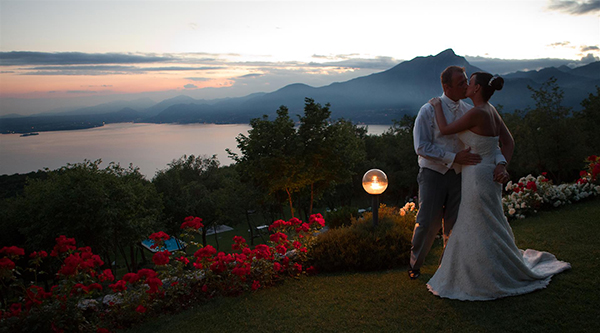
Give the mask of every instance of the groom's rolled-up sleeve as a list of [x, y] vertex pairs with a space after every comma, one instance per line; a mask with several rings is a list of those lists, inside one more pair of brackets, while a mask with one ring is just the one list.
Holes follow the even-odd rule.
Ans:
[[434, 109], [430, 104], [425, 104], [420, 110], [415, 121], [413, 132], [414, 145], [414, 149], [417, 155], [427, 159], [439, 162], [450, 168], [453, 163], [456, 154], [442, 149], [434, 144], [434, 121], [433, 123]]

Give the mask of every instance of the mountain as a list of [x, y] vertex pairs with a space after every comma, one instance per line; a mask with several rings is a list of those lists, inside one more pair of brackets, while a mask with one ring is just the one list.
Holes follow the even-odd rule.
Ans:
[[[434, 56], [417, 57], [399, 64], [385, 71], [321, 87], [314, 87], [299, 83], [291, 84], [271, 93], [256, 93], [242, 97], [207, 100], [199, 100], [183, 95], [155, 103], [148, 99], [108, 103], [67, 112], [60, 121], [51, 121], [49, 116], [14, 118], [1, 118], [0, 133], [9, 133], [17, 128], [32, 128], [25, 125], [35, 123], [38, 129], [45, 122], [50, 122], [64, 128], [77, 124], [91, 124], [125, 121], [160, 123], [248, 123], [250, 119], [267, 115], [273, 119], [276, 115], [276, 110], [282, 105], [287, 106], [292, 117], [303, 112], [305, 98], [309, 97], [322, 104], [331, 103], [332, 118], [344, 118], [367, 124], [388, 124], [406, 114], [415, 115], [421, 106], [431, 98], [441, 94], [440, 74], [447, 66], [454, 65], [465, 67], [468, 74], [484, 70], [470, 64], [464, 57], [456, 55], [452, 49], [448, 49]], [[580, 102], [596, 91], [595, 86], [600, 86], [600, 61], [572, 69], [566, 66], [552, 67], [531, 71], [520, 71], [504, 75], [505, 82], [504, 89], [494, 94], [490, 102], [495, 105], [502, 105], [504, 112], [512, 112], [517, 109], [524, 110], [535, 105], [528, 87], [538, 89], [551, 77], [556, 78], [558, 86], [564, 91], [563, 105], [577, 110], [581, 108]]]
[[[464, 57], [456, 55], [451, 48], [433, 56], [419, 57], [401, 63], [388, 70], [343, 82], [339, 82], [321, 87], [313, 87], [299, 83], [289, 85], [270, 93], [238, 99], [232, 99], [211, 104], [189, 104], [173, 105], [156, 116], [145, 120], [151, 122], [165, 122], [188, 123], [193, 122], [228, 123], [246, 123], [252, 118], [259, 117], [265, 114], [273, 118], [281, 105], [287, 106], [292, 116], [302, 113], [305, 97], [309, 97], [322, 104], [331, 103], [332, 118], [344, 118], [363, 123], [390, 123], [394, 119], [399, 119], [405, 114], [414, 115], [430, 98], [441, 94], [440, 74], [447, 66], [454, 65], [465, 67], [468, 74], [485, 70], [471, 65]], [[490, 103], [502, 105], [504, 113], [535, 106], [528, 86], [538, 90], [551, 76], [557, 78], [557, 83], [564, 92], [564, 105], [579, 108], [581, 101], [594, 91], [594, 85], [600, 85], [600, 79], [596, 74], [600, 62], [573, 69], [566, 66], [546, 68], [538, 71], [517, 72], [503, 76], [505, 80], [504, 89], [493, 96]]]
[[[125, 108], [130, 108], [136, 110], [144, 109], [150, 107], [156, 103], [149, 98], [143, 98], [130, 101], [117, 101], [111, 102], [89, 107], [79, 108], [72, 110], [64, 112], [56, 112], [52, 115], [86, 115], [103, 114], [116, 112], [121, 110]], [[50, 115], [47, 113], [45, 114], [39, 114], [39, 116], [45, 116]]]

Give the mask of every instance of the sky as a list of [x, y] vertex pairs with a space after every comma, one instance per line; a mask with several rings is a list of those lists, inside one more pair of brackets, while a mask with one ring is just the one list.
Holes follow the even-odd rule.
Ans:
[[291, 83], [303, 83], [318, 87], [389, 69], [399, 63], [420, 56], [434, 55], [449, 48], [473, 62], [486, 61], [513, 65], [503, 71], [537, 69], [556, 62], [576, 66], [600, 60], [600, 0], [563, 1], [557, 0], [486, 0], [456, 1], [450, 0], [336, 1], [65, 1], [0, 0], [0, 115], [15, 113], [30, 114], [67, 107], [93, 105], [112, 100], [129, 100], [146, 97], [158, 102], [181, 94], [206, 99], [244, 96], [256, 92], [271, 92]]

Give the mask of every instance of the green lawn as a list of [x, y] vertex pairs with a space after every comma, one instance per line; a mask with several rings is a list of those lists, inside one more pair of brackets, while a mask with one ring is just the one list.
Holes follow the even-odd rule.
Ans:
[[598, 237], [600, 230], [600, 200], [597, 198], [512, 223], [518, 247], [549, 251], [572, 265], [572, 270], [554, 276], [548, 288], [524, 295], [485, 302], [466, 302], [441, 299], [429, 293], [425, 285], [435, 271], [441, 249], [438, 241], [429, 256], [420, 279], [415, 281], [409, 280], [404, 267], [383, 272], [326, 274], [286, 281], [283, 285], [233, 298], [218, 298], [176, 315], [156, 318], [127, 332], [363, 332], [440, 332], [596, 332], [600, 315], [600, 251]]

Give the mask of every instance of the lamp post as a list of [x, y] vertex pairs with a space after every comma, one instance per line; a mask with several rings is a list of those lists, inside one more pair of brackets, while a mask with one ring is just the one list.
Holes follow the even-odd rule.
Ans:
[[372, 204], [373, 222], [373, 226], [376, 227], [378, 222], [379, 195], [385, 191], [388, 185], [388, 180], [386, 174], [382, 171], [378, 169], [371, 169], [365, 173], [362, 179], [362, 185], [366, 192], [372, 195]]

